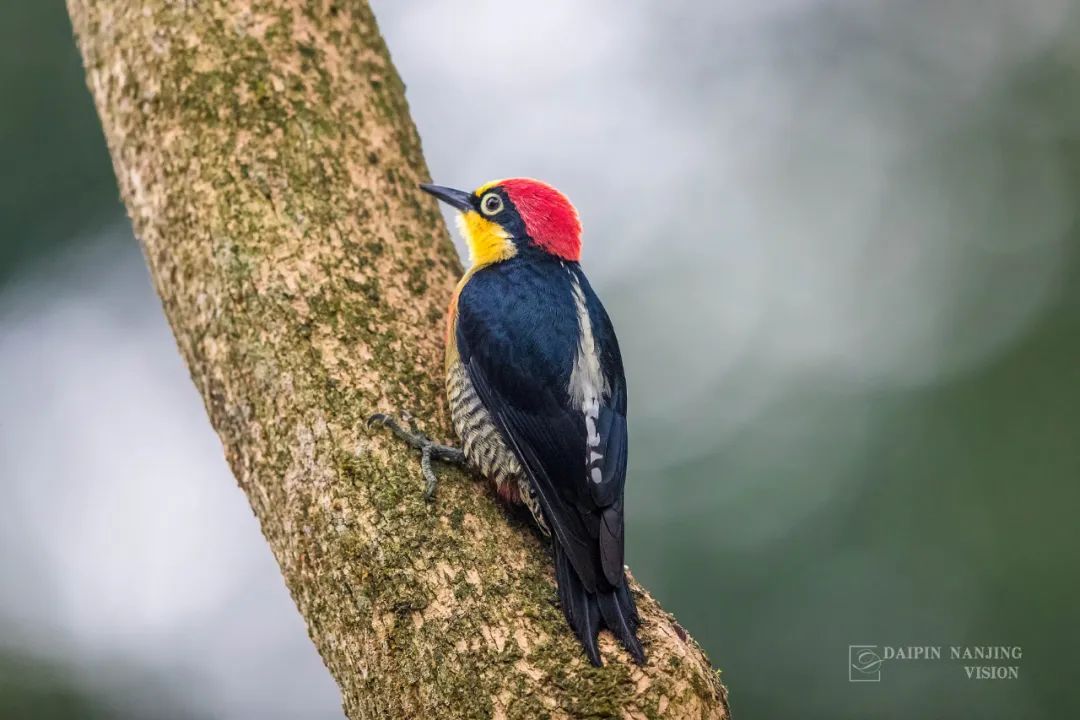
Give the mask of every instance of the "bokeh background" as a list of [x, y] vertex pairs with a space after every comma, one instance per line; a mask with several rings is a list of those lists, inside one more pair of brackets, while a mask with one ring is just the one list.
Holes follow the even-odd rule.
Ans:
[[[507, 175], [535, 175], [565, 189], [579, 207], [586, 227], [585, 266], [619, 328], [632, 391], [628, 558], [634, 572], [705, 646], [729, 683], [736, 716], [747, 718], [1065, 718], [1080, 712], [1076, 657], [1080, 545], [1080, 6], [1076, 0], [773, 0], [769, 2], [492, 2], [375, 0], [373, 4], [400, 71], [435, 180], [460, 187]], [[61, 1], [0, 4], [0, 718], [341, 719], [337, 692], [311, 645], [177, 354], [121, 204]], [[848, 644], [1023, 646], [1018, 680], [975, 682], [953, 663], [885, 664], [881, 683], [848, 683]]]

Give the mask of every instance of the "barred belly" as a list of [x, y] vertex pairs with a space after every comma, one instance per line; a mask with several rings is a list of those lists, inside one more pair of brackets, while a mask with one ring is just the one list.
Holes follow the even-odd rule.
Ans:
[[474, 388], [463, 365], [455, 360], [448, 364], [446, 383], [449, 406], [455, 431], [461, 440], [466, 458], [486, 478], [493, 482], [499, 495], [508, 502], [524, 504], [530, 511], [534, 519], [544, 533], [548, 535], [548, 529], [543, 517], [538, 499], [516, 456], [506, 445]]

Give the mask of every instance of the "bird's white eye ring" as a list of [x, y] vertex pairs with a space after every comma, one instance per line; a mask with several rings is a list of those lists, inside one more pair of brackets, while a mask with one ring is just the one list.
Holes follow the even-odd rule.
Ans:
[[481, 199], [481, 209], [484, 214], [490, 216], [496, 215], [503, 210], [503, 202], [497, 193], [488, 193]]

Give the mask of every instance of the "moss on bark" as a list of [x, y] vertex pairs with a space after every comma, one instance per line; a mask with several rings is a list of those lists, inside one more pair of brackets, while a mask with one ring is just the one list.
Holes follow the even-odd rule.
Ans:
[[340, 686], [349, 718], [472, 718], [720, 718], [726, 716], [726, 693], [703, 653], [640, 588], [648, 666], [636, 668], [608, 636], [601, 641], [607, 667], [589, 667], [557, 608], [547, 551], [534, 533], [480, 484], [459, 473], [445, 472], [437, 503], [424, 502], [416, 457], [383, 434], [369, 435], [362, 421], [376, 409], [409, 408], [435, 436], [449, 437], [442, 387], [442, 310], [461, 269], [434, 202], [415, 188], [429, 178], [397, 73], [366, 3], [354, 0], [69, 0], [68, 5], [121, 190], [173, 331], [241, 488], [246, 493], [316, 646]]

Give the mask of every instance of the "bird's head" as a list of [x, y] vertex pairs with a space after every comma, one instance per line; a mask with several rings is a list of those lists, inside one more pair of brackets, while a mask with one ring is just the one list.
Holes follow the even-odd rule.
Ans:
[[512, 178], [487, 183], [470, 192], [429, 184], [421, 184], [420, 188], [460, 211], [459, 226], [468, 245], [472, 264], [478, 266], [507, 259], [525, 250], [534, 249], [564, 260], [576, 262], [580, 259], [581, 241], [581, 225], [576, 210], [566, 197], [553, 187], [537, 180], [525, 178]]

